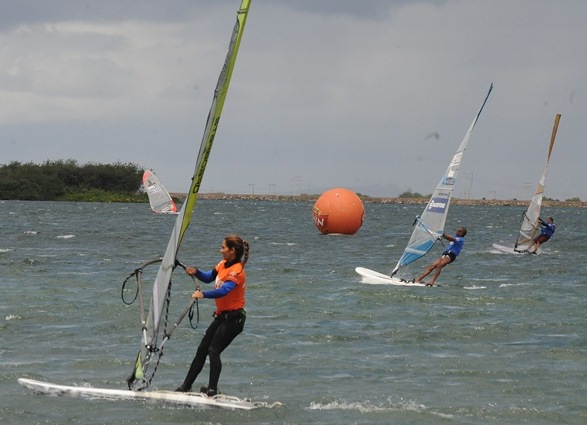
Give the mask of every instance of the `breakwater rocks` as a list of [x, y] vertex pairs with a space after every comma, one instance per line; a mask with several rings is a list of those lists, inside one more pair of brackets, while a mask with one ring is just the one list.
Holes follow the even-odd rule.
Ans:
[[[318, 199], [320, 195], [274, 195], [252, 194], [201, 193], [199, 193], [199, 199], [215, 200], [241, 200], [290, 202], [294, 201], [301, 202], [314, 202]], [[521, 200], [513, 199], [509, 200], [487, 199], [467, 199], [453, 198], [451, 202], [455, 205], [486, 206], [528, 206], [530, 200]], [[429, 198], [397, 198], [373, 197], [357, 194], [364, 203], [402, 204], [413, 205], [424, 205], [428, 202]], [[587, 202], [577, 201], [561, 201], [548, 199], [543, 201], [543, 207], [587, 208]], [[185, 198], [185, 194], [175, 193], [171, 195], [181, 201]]]

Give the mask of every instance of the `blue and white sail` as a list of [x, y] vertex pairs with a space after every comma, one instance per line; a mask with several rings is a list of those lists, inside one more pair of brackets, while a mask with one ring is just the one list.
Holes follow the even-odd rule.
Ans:
[[546, 176], [548, 169], [549, 163], [555, 140], [561, 115], [557, 113], [554, 123], [546, 161], [536, 191], [531, 199], [527, 211], [523, 214], [522, 222], [518, 237], [514, 246], [514, 249], [520, 251], [527, 249], [532, 239], [536, 234], [540, 226], [538, 222], [539, 220], [545, 185]]
[[152, 287], [152, 292], [149, 312], [146, 318], [144, 312], [144, 292], [139, 283], [139, 295], [141, 306], [141, 318], [142, 334], [140, 347], [131, 376], [126, 380], [130, 389], [140, 389], [145, 388], [150, 384], [154, 370], [148, 378], [147, 371], [152, 356], [157, 353], [161, 356], [161, 349], [169, 335], [160, 338], [161, 328], [166, 308], [169, 302], [169, 290], [172, 274], [176, 266], [179, 249], [188, 227], [191, 219], [208, 159], [216, 133], [235, 63], [246, 21], [251, 0], [242, 0], [232, 34], [227, 55], [216, 86], [203, 137], [201, 142], [189, 191], [177, 218], [159, 269]]
[[422, 215], [417, 217], [414, 223], [414, 229], [405, 249], [397, 264], [391, 274], [393, 276], [403, 267], [417, 260], [428, 253], [438, 239], [442, 236], [456, 179], [461, 163], [463, 155], [478, 119], [490, 95], [494, 85], [492, 83], [481, 107], [475, 116], [465, 136], [453, 157], [445, 173], [436, 187]]

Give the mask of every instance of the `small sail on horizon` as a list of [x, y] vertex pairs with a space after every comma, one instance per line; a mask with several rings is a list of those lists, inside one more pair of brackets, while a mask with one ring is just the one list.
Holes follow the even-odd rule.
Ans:
[[555, 140], [561, 115], [562, 114], [556, 114], [554, 122], [546, 161], [536, 190], [525, 213], [524, 213], [521, 226], [518, 237], [513, 248], [517, 251], [523, 251], [527, 248], [539, 229], [539, 219], [542, 203], [545, 185], [546, 176], [548, 169], [549, 163]]
[[480, 108], [474, 118], [465, 136], [453, 157], [445, 173], [436, 187], [422, 215], [417, 217], [414, 223], [414, 229], [406, 247], [396, 266], [391, 273], [392, 277], [403, 267], [419, 259], [428, 253], [435, 243], [442, 236], [458, 171], [462, 160], [463, 155], [478, 119], [490, 95], [493, 88], [493, 84], [491, 84], [488, 92]]
[[[233, 29], [227, 55], [216, 86], [210, 110], [207, 119], [203, 137], [201, 142], [189, 191], [177, 218], [163, 258], [147, 261], [133, 273], [137, 275], [137, 296], [140, 302], [141, 326], [141, 342], [132, 373], [127, 380], [129, 389], [140, 390], [149, 386], [162, 355], [163, 346], [169, 338], [175, 327], [169, 330], [161, 323], [166, 321], [166, 310], [169, 304], [170, 294], [171, 276], [178, 263], [177, 257], [181, 243], [189, 226], [192, 213], [194, 209], [208, 159], [211, 150], [218, 126], [245, 26], [251, 0], [241, 0], [235, 25]], [[152, 292], [149, 312], [146, 318], [145, 314], [144, 291], [142, 287], [140, 275], [142, 267], [160, 261], [161, 263], [152, 287]], [[148, 375], [149, 364], [154, 354], [158, 356], [157, 362], [152, 368], [152, 373]], [[187, 309], [174, 324], [176, 327], [187, 312]]]
[[150, 170], [146, 170], [143, 175], [143, 187], [148, 196], [150, 206], [153, 212], [161, 214], [176, 214], [178, 211], [175, 203], [169, 193], [155, 174]]

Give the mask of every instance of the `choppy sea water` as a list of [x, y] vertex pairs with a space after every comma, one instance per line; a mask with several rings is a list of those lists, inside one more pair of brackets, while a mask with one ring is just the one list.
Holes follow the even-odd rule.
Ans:
[[[456, 262], [444, 269], [435, 288], [365, 285], [353, 270], [357, 265], [388, 273], [396, 263], [410, 235], [413, 218], [423, 206], [367, 204], [364, 226], [353, 236], [321, 235], [312, 223], [310, 202], [199, 201], [179, 257], [183, 262], [210, 269], [220, 260], [219, 245], [226, 233], [238, 233], [251, 242], [251, 257], [248, 265], [247, 322], [245, 330], [224, 353], [220, 391], [267, 402], [281, 401], [282, 407], [245, 412], [209, 409], [182, 408], [128, 401], [88, 400], [37, 395], [16, 383], [20, 376], [63, 384], [123, 389], [141, 340], [138, 305], [125, 306], [120, 298], [122, 280], [143, 261], [163, 254], [176, 217], [152, 215], [147, 204], [0, 202], [0, 268], [0, 422], [6, 424], [235, 424], [587, 424], [587, 355], [586, 248], [587, 209], [544, 208], [543, 215], [554, 215], [558, 231], [539, 256], [510, 256], [492, 251], [492, 243], [512, 244], [523, 212], [519, 207], [451, 206], [446, 231], [467, 226], [466, 246]], [[194, 331], [185, 321], [170, 339], [153, 387], [173, 390], [182, 380], [212, 313], [213, 301], [200, 302], [200, 326]], [[180, 273], [174, 279], [172, 308], [178, 312], [185, 306], [194, 285]], [[438, 255], [440, 249], [414, 265], [414, 275]], [[207, 383], [207, 366], [195, 385]]]

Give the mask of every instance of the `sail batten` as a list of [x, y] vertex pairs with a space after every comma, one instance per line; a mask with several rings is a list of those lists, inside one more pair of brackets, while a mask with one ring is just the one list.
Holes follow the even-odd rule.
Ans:
[[488, 92], [480, 108], [474, 118], [457, 150], [453, 156], [445, 173], [436, 187], [422, 215], [416, 220], [412, 234], [404, 251], [397, 264], [391, 274], [393, 276], [403, 267], [408, 265], [422, 257], [428, 253], [438, 239], [442, 236], [457, 176], [463, 156], [475, 126], [488, 99], [493, 88], [493, 84], [491, 84]]
[[527, 249], [532, 240], [535, 236], [540, 226], [538, 222], [540, 214], [543, 199], [547, 170], [548, 172], [549, 163], [555, 141], [561, 114], [556, 114], [546, 160], [537, 188], [531, 199], [528, 207], [522, 218], [519, 234], [513, 249], [520, 251]]
[[173, 230], [163, 257], [152, 288], [152, 294], [149, 313], [144, 327], [142, 340], [137, 359], [134, 365], [134, 369], [127, 381], [129, 388], [136, 387], [145, 388], [151, 383], [146, 374], [152, 354], [159, 351], [161, 347], [157, 346], [161, 323], [165, 308], [168, 302], [168, 292], [179, 249], [190, 223], [191, 218], [196, 202], [206, 166], [217, 130], [245, 25], [251, 0], [242, 0], [232, 33], [226, 58], [219, 76], [198, 154], [190, 187], [185, 201], [176, 219]]

